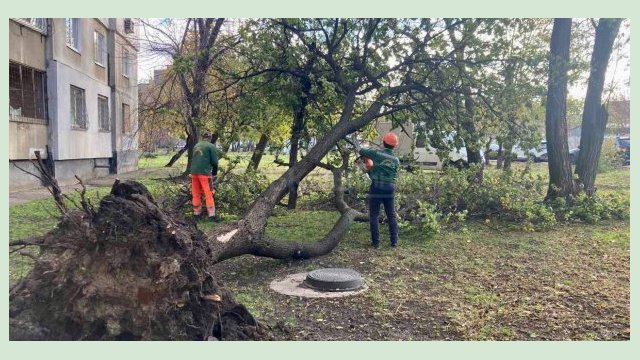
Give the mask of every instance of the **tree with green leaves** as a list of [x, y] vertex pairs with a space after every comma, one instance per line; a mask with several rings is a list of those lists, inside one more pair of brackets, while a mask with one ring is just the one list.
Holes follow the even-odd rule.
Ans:
[[[170, 166], [186, 151], [188, 155], [188, 160], [185, 175], [189, 170], [193, 149], [199, 138], [199, 129], [206, 114], [207, 74], [209, 70], [225, 48], [223, 44], [218, 43], [221, 28], [224, 22], [224, 18], [189, 18], [185, 22], [177, 21], [178, 25], [183, 25], [182, 31], [169, 31], [169, 24], [153, 24], [149, 21], [143, 22], [144, 26], [154, 31], [153, 39], [147, 39], [146, 43], [150, 51], [170, 57], [172, 61], [171, 69], [163, 81], [167, 83], [176, 84], [181, 92], [181, 96], [177, 99], [182, 103], [176, 108], [180, 108], [185, 125], [187, 138], [185, 147], [166, 165]], [[234, 41], [227, 37], [226, 41]]]

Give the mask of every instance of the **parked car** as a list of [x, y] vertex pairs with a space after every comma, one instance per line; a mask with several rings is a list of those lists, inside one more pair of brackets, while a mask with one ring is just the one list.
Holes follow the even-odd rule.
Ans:
[[571, 163], [574, 164], [577, 162], [578, 157], [580, 150], [580, 148], [574, 148], [569, 151], [569, 155]]
[[[424, 144], [427, 146], [420, 147], [416, 146], [413, 151], [413, 159], [418, 166], [425, 168], [430, 168], [440, 170], [445, 166], [451, 166], [464, 167], [469, 165], [466, 146], [463, 145], [460, 149], [453, 148], [446, 157], [440, 158], [438, 155], [438, 150], [429, 144]], [[442, 140], [446, 143], [453, 142], [456, 133], [451, 133]], [[482, 161], [484, 161], [484, 151], [480, 150]]]
[[186, 140], [179, 140], [174, 146], [174, 150], [180, 150], [186, 146]]
[[619, 152], [621, 152], [623, 156], [624, 161], [624, 165], [630, 165], [630, 137], [628, 136], [617, 136], [616, 139], [616, 146]]
[[547, 141], [544, 140], [540, 142], [540, 144], [535, 148], [533, 148], [528, 151], [528, 153], [531, 159], [535, 162], [544, 162], [548, 161], [547, 146]]
[[[429, 144], [428, 137], [433, 135], [432, 130], [427, 134], [419, 135], [414, 129], [413, 123], [405, 124], [404, 128], [392, 128], [393, 124], [389, 121], [378, 121], [376, 124], [377, 133], [384, 134], [391, 131], [397, 134], [401, 142], [394, 151], [402, 163], [413, 163], [421, 168], [440, 170], [445, 166], [451, 165], [463, 167], [468, 165], [467, 149], [462, 142], [462, 148], [450, 150], [447, 155], [442, 158], [438, 157], [438, 150]], [[445, 145], [453, 143], [457, 134], [453, 131], [449, 133], [442, 133], [442, 140]], [[480, 150], [483, 162], [484, 160], [484, 152]]]
[[525, 161], [532, 160], [536, 162], [548, 161], [547, 148], [547, 143], [544, 139], [536, 148], [532, 148], [526, 151], [519, 146], [520, 145], [515, 145], [512, 149], [512, 153], [516, 161]]

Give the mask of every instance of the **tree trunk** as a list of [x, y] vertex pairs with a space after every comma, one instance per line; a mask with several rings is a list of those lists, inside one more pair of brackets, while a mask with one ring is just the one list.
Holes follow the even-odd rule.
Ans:
[[166, 163], [165, 167], [171, 167], [184, 153], [188, 148], [188, 141], [183, 148], [179, 150], [176, 154], [174, 154], [167, 164]]
[[504, 151], [504, 160], [502, 170], [507, 171], [511, 169], [511, 165], [513, 160], [512, 153], [513, 145], [511, 144], [507, 144], [503, 151]]
[[191, 119], [189, 119], [190, 133], [187, 138], [186, 144], [187, 150], [187, 164], [185, 169], [182, 175], [187, 176], [190, 172], [192, 162], [193, 154], [193, 150], [199, 139], [199, 132], [193, 120], [196, 119], [199, 114], [199, 109], [196, 108]]
[[501, 142], [499, 145], [497, 157], [496, 168], [498, 169], [502, 169], [504, 161], [504, 152], [503, 147]]
[[572, 177], [567, 138], [566, 103], [567, 95], [567, 75], [570, 59], [569, 55], [571, 32], [571, 18], [557, 18], [554, 22], [551, 41], [549, 66], [548, 89], [546, 105], [546, 117], [545, 121], [548, 157], [549, 179], [549, 187], [547, 192], [546, 199], [551, 199], [557, 197], [571, 198], [575, 193], [575, 187]]
[[[305, 79], [302, 79], [303, 93], [299, 100], [300, 102], [294, 114], [294, 120], [293, 118], [289, 160], [289, 167], [293, 167], [297, 163], [298, 159], [299, 146], [302, 133], [304, 126], [304, 122], [306, 114], [306, 108], [309, 100], [311, 85], [309, 81]], [[295, 182], [289, 183], [289, 193], [287, 207], [289, 209], [295, 209], [297, 205], [298, 192], [297, 192], [299, 183]]]
[[491, 150], [490, 147], [492, 140], [491, 136], [485, 145], [485, 161], [484, 163], [486, 167], [490, 166], [490, 163], [489, 154]]
[[[320, 241], [316, 243], [294, 243], [269, 239], [264, 236], [264, 231], [267, 221], [276, 205], [288, 192], [290, 183], [299, 183], [317, 166], [326, 155], [341, 139], [366, 125], [376, 118], [382, 106], [382, 102], [376, 101], [361, 115], [357, 119], [350, 120], [355, 102], [355, 94], [351, 94], [346, 100], [341, 120], [329, 131], [310, 150], [307, 155], [290, 168], [278, 179], [272, 182], [269, 186], [251, 206], [245, 214], [242, 220], [232, 229], [218, 229], [210, 238], [211, 242], [219, 245], [215, 251], [215, 257], [218, 261], [245, 254], [252, 254], [258, 256], [267, 256], [282, 259], [291, 259], [306, 258], [325, 254], [332, 250], [336, 245], [353, 220], [367, 217], [343, 204], [339, 208], [341, 215], [333, 229]], [[338, 178], [334, 175], [334, 185], [339, 188]]]
[[467, 134], [467, 138], [465, 140], [465, 145], [467, 150], [468, 162], [470, 164], [483, 164], [482, 157], [477, 142], [477, 133], [474, 122], [475, 108], [475, 101], [471, 94], [471, 90], [467, 88], [465, 91], [465, 114], [462, 126], [465, 130]]
[[601, 101], [607, 67], [612, 50], [613, 44], [621, 23], [622, 19], [607, 19], [601, 18], [596, 29], [595, 42], [591, 60], [591, 66], [582, 119], [582, 130], [580, 142], [580, 150], [576, 165], [576, 172], [580, 181], [588, 195], [593, 195], [598, 164], [608, 116], [606, 109]]
[[261, 160], [269, 140], [268, 136], [263, 132], [260, 137], [259, 141], [255, 148], [253, 153], [249, 164], [247, 170], [251, 169], [256, 170], [258, 169]]

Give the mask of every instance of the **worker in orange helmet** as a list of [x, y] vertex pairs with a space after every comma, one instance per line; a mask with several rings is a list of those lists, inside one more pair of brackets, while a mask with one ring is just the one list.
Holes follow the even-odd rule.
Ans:
[[393, 149], [397, 147], [399, 142], [398, 137], [395, 133], [389, 132], [383, 136], [383, 143], [384, 149], [380, 150], [366, 149], [361, 149], [358, 154], [372, 160], [373, 164], [368, 173], [371, 183], [369, 194], [369, 212], [371, 236], [371, 244], [374, 248], [378, 248], [379, 242], [379, 227], [378, 220], [380, 212], [380, 204], [384, 205], [385, 212], [388, 220], [390, 235], [391, 246], [396, 248], [398, 240], [398, 228], [394, 204], [395, 184], [400, 163], [398, 158], [393, 154]]

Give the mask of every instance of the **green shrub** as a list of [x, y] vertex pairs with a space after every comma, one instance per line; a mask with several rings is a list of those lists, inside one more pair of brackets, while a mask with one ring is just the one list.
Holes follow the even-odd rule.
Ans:
[[563, 198], [556, 198], [550, 205], [553, 209], [558, 219], [564, 221], [580, 221], [592, 224], [601, 220], [612, 219], [620, 219], [618, 220], [628, 219], [630, 215], [630, 206], [629, 199], [616, 194], [597, 195], [589, 196], [584, 193], [581, 193], [569, 203]]
[[602, 173], [611, 171], [621, 167], [624, 163], [624, 157], [622, 153], [618, 151], [616, 146], [615, 139], [611, 138], [605, 138], [602, 145], [601, 154], [598, 163], [598, 173]]
[[[482, 182], [475, 181], [479, 169], [472, 167], [468, 169], [448, 168], [441, 172], [421, 171], [406, 172], [401, 170], [396, 187], [396, 206], [401, 226], [420, 230], [428, 236], [440, 232], [442, 228], [460, 223], [468, 219], [476, 219], [485, 220], [494, 219], [515, 225], [526, 231], [545, 230], [560, 221], [582, 221], [591, 223], [604, 219], [615, 218], [624, 219], [629, 217], [629, 203], [619, 196], [610, 195], [589, 197], [582, 194], [568, 204], [563, 200], [556, 200], [551, 203], [544, 203], [548, 182], [543, 176], [534, 174], [528, 168], [505, 171], [485, 171]], [[347, 182], [349, 190], [359, 195], [349, 197], [352, 207], [363, 207], [364, 195], [368, 189], [369, 180], [362, 176], [350, 176]]]
[[230, 172], [224, 177], [223, 181], [217, 184], [215, 197], [216, 201], [216, 206], [222, 213], [239, 215], [245, 212], [255, 200], [267, 187], [269, 183], [267, 177], [262, 173], [251, 171], [239, 173]]

